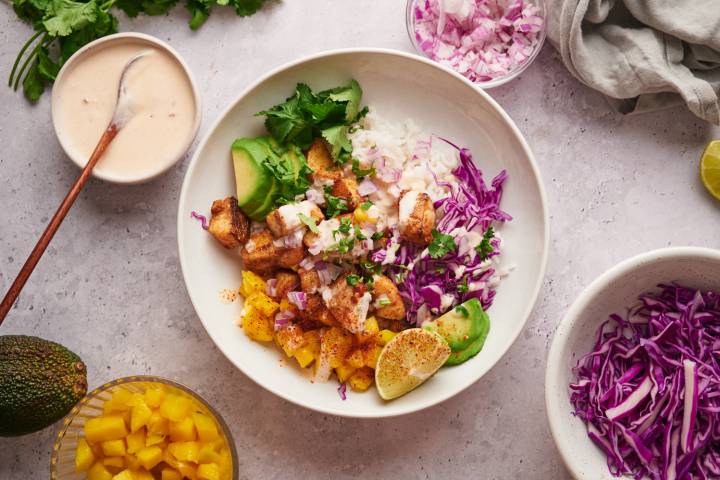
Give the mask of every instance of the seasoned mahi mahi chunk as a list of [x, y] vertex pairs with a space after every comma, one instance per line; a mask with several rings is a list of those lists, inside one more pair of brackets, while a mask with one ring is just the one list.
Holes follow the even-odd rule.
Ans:
[[399, 202], [399, 229], [401, 238], [407, 241], [420, 246], [427, 246], [432, 240], [432, 231], [435, 227], [436, 217], [435, 210], [431, 199], [427, 193], [410, 190], [402, 193]]
[[279, 299], [284, 299], [290, 291], [294, 291], [300, 283], [299, 275], [291, 271], [279, 271], [276, 276], [275, 297]]
[[317, 270], [313, 269], [309, 270], [300, 268], [298, 271], [298, 274], [300, 278], [300, 282], [301, 290], [307, 293], [316, 293], [319, 288], [320, 288], [321, 284], [320, 278]]
[[334, 163], [328, 150], [324, 140], [320, 138], [316, 138], [313, 142], [306, 155], [307, 163], [310, 168], [315, 172], [319, 172], [333, 169]]
[[337, 326], [337, 322], [332, 314], [324, 302], [320, 294], [307, 294], [306, 309], [299, 311], [298, 315], [301, 320], [306, 322], [310, 321], [329, 326]]
[[268, 275], [279, 268], [283, 268], [287, 269], [295, 267], [302, 261], [305, 255], [304, 247], [301, 243], [296, 246], [284, 246], [281, 241], [274, 240], [272, 234], [267, 230], [263, 230], [252, 235], [241, 251], [241, 256], [244, 264], [247, 269], [262, 275]]
[[373, 294], [374, 306], [376, 315], [391, 320], [399, 320], [405, 318], [406, 312], [405, 307], [397, 287], [389, 278], [384, 275], [377, 275], [374, 279]]
[[343, 275], [336, 280], [332, 285], [330, 298], [326, 301], [327, 306], [334, 318], [346, 329], [353, 333], [360, 333], [364, 331], [366, 320], [372, 297], [363, 284], [359, 283], [354, 286], [349, 285], [346, 280], [348, 275]]
[[324, 216], [322, 212], [315, 203], [306, 200], [298, 203], [292, 203], [284, 205], [274, 210], [267, 215], [266, 220], [268, 227], [276, 237], [281, 237], [286, 236], [300, 229], [305, 227], [305, 223], [303, 223], [301, 215], [312, 219], [317, 223], [323, 220]]
[[235, 197], [228, 197], [221, 200], [215, 200], [211, 207], [211, 218], [208, 230], [218, 242], [222, 244], [225, 248], [231, 249], [236, 248], [248, 240], [250, 233], [250, 223], [248, 219], [240, 209]]
[[350, 212], [364, 202], [363, 197], [359, 194], [357, 181], [349, 177], [345, 177], [335, 180], [332, 190], [332, 195], [346, 199]]

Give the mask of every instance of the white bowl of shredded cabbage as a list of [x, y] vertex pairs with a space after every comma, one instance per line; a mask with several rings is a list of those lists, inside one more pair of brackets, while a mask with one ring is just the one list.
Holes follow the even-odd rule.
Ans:
[[[472, 385], [496, 364], [521, 332], [535, 304], [544, 275], [548, 249], [548, 217], [544, 189], [532, 152], [514, 122], [492, 99], [459, 74], [428, 60], [404, 53], [380, 49], [346, 49], [327, 52], [304, 58], [272, 71], [240, 94], [209, 130], [196, 151], [187, 170], [179, 202], [178, 221], [179, 256], [189, 296], [208, 334], [230, 361], [255, 382], [288, 401], [321, 412], [348, 417], [375, 418], [408, 414], [442, 402]], [[487, 312], [492, 326], [482, 351], [464, 364], [443, 368], [419, 388], [391, 402], [383, 401], [373, 392], [338, 394], [336, 382], [317, 383], [273, 345], [254, 342], [236, 324], [244, 305], [237, 293], [243, 269], [238, 253], [220, 247], [198, 222], [198, 215], [206, 215], [213, 200], [235, 195], [235, 182], [229, 147], [236, 138], [264, 135], [263, 119], [254, 114], [284, 100], [292, 94], [298, 82], [319, 90], [345, 84], [353, 78], [363, 87], [363, 104], [371, 109], [365, 123], [371, 133], [354, 132], [352, 142], [359, 155], [370, 154], [379, 142], [386, 151], [395, 149], [399, 164], [404, 171], [400, 188], [426, 191], [436, 201], [446, 195], [422, 165], [405, 158], [407, 143], [418, 138], [442, 138], [469, 150], [487, 182], [506, 170], [501, 208], [513, 217], [497, 231], [502, 240], [502, 263], [497, 265], [498, 278], [489, 279], [497, 288]], [[433, 171], [449, 173], [454, 157], [440, 152], [431, 156]]]

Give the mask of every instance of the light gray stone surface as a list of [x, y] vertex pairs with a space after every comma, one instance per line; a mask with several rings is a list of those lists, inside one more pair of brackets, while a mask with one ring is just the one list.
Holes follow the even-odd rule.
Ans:
[[[608, 267], [633, 254], [668, 245], [720, 246], [719, 206], [704, 191], [698, 179], [698, 159], [705, 142], [720, 133], [683, 110], [626, 118], [613, 114], [602, 98], [570, 77], [549, 45], [534, 65], [516, 81], [489, 92], [513, 117], [534, 149], [548, 191], [552, 240], [547, 276], [541, 296], [523, 334], [496, 367], [478, 383], [455, 398], [426, 411], [394, 419], [366, 421], [329, 417], [294, 406], [261, 389], [233, 367], [213, 345], [193, 312], [182, 281], [176, 246], [176, 205], [187, 159], [155, 182], [126, 188], [91, 180], [69, 215], [0, 332], [32, 334], [58, 341], [80, 354], [88, 364], [91, 387], [123, 375], [149, 373], [177, 378], [205, 394], [230, 423], [239, 451], [241, 478], [400, 478], [569, 479], [554, 446], [544, 414], [543, 382], [546, 352], [556, 324], [581, 289]], [[166, 18], [121, 19], [121, 30], [139, 30], [167, 40], [184, 55], [199, 82], [204, 102], [203, 134], [228, 102], [259, 75], [299, 56], [331, 48], [358, 46], [387, 47], [410, 51], [404, 24], [405, 4], [399, 0], [288, 0], [246, 20], [217, 11], [197, 34], [186, 29], [187, 13], [179, 8]], [[35, 107], [0, 85], [0, 290], [4, 293], [78, 171], [63, 154], [51, 127], [48, 94]], [[17, 439], [0, 439], [0, 478], [10, 480], [47, 479], [55, 426], [44, 431]], [[3, 2], [0, 6], [0, 79], [7, 76], [15, 54], [30, 32]]]

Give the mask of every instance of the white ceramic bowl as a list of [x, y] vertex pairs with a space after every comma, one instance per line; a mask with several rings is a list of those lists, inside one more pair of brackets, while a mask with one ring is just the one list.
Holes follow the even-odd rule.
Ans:
[[595, 341], [597, 328], [612, 313], [623, 313], [626, 308], [636, 304], [639, 296], [643, 293], [656, 290], [656, 284], [676, 281], [688, 287], [720, 290], [720, 250], [694, 247], [674, 247], [655, 250], [627, 259], [604, 273], [587, 287], [573, 304], [557, 328], [549, 353], [546, 374], [546, 409], [553, 437], [569, 472], [578, 480], [609, 480], [615, 478], [608, 471], [605, 454], [587, 437], [585, 422], [573, 416], [568, 385], [575, 380], [572, 370], [579, 358], [591, 351]]
[[[548, 246], [547, 212], [543, 187], [530, 149], [515, 125], [494, 101], [458, 74], [417, 56], [388, 50], [353, 49], [328, 52], [305, 58], [275, 70], [244, 91], [221, 115], [201, 143], [188, 168], [180, 197], [178, 217], [179, 255], [188, 292], [199, 317], [218, 348], [242, 371], [262, 386], [288, 400], [311, 409], [337, 415], [357, 417], [379, 417], [399, 415], [423, 409], [451, 397], [474, 383], [498, 361], [520, 333], [535, 302], [544, 273]], [[236, 137], [264, 135], [263, 119], [253, 114], [280, 102], [293, 93], [296, 82], [305, 82], [315, 89], [325, 89], [349, 82], [354, 77], [364, 89], [363, 102], [392, 120], [413, 119], [423, 129], [443, 136], [471, 149], [478, 163], [489, 179], [503, 168], [509, 171], [502, 207], [516, 218], [502, 229], [506, 261], [518, 266], [501, 284], [491, 310], [492, 328], [484, 348], [478, 356], [460, 366], [443, 369], [422, 387], [399, 399], [386, 403], [372, 390], [363, 394], [348, 393], [348, 401], [342, 401], [336, 391], [337, 383], [314, 384], [289, 362], [280, 363], [281, 352], [272, 345], [267, 346], [251, 341], [235, 323], [242, 306], [239, 300], [225, 305], [217, 299], [220, 289], [239, 287], [242, 266], [237, 253], [225, 250], [189, 216], [194, 209], [207, 215], [212, 201], [236, 193], [229, 146]]]
[[52, 96], [52, 112], [53, 126], [57, 137], [67, 156], [80, 168], [84, 168], [89, 159], [79, 155], [71, 146], [62, 125], [58, 120], [56, 92], [61, 91], [58, 87], [64, 82], [68, 72], [72, 69], [74, 64], [90, 53], [114, 45], [130, 43], [146, 44], [165, 52], [177, 61], [186, 75], [192, 90], [195, 112], [192, 125], [188, 135], [179, 147], [176, 156], [168, 161], [144, 172], [139, 172], [132, 176], [120, 175], [102, 168], [102, 163], [93, 168], [92, 176], [112, 183], [125, 184], [137, 184], [149, 181], [164, 173], [177, 163], [185, 154], [191, 145], [198, 131], [202, 114], [201, 97], [190, 68], [177, 51], [167, 43], [155, 37], [146, 34], [134, 32], [125, 32], [102, 37], [84, 46], [80, 49], [67, 60], [59, 72], [55, 81]]

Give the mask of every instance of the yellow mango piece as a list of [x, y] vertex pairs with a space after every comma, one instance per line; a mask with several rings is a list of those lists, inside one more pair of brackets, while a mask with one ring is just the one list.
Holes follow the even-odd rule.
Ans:
[[264, 292], [256, 292], [246, 298], [246, 304], [251, 306], [261, 313], [265, 317], [273, 317], [278, 312], [280, 305], [271, 298]]
[[154, 411], [148, 420], [147, 425], [147, 431], [148, 435], [154, 434], [155, 435], [162, 435], [164, 436], [169, 434], [169, 423], [168, 419], [161, 416], [160, 411]]
[[134, 479], [137, 480], [155, 480], [153, 475], [149, 472], [148, 471], [143, 469], [138, 469], [140, 470], [135, 470], [133, 471]]
[[85, 436], [87, 441], [92, 443], [125, 438], [128, 432], [123, 418], [118, 416], [110, 416], [108, 417], [99, 417], [90, 419], [85, 423], [84, 428]]
[[101, 462], [96, 462], [88, 471], [87, 476], [87, 480], [111, 480], [113, 476]]
[[[201, 413], [193, 413], [192, 418], [198, 437], [201, 442], [209, 442], [217, 439], [219, 436], [215, 420], [209, 416]], [[188, 439], [193, 441], [194, 439]]]
[[136, 456], [139, 462], [145, 469], [150, 470], [162, 460], [162, 449], [156, 446], [152, 446], [150, 447], [146, 447], [137, 452]]
[[372, 317], [367, 318], [365, 322], [365, 332], [368, 333], [376, 333], [380, 331], [379, 328], [378, 323], [375, 317], [371, 316]]
[[127, 452], [130, 453], [134, 453], [146, 446], [146, 432], [143, 427], [135, 432], [129, 434], [126, 438]]
[[126, 410], [129, 408], [133, 393], [122, 387], [118, 387], [112, 390], [112, 402], [116, 404], [119, 407], [124, 405]]
[[220, 480], [220, 468], [216, 463], [200, 464], [197, 469], [197, 480]]
[[121, 439], [116, 440], [111, 440], [102, 442], [102, 448], [104, 456], [124, 456], [126, 453], [126, 448], [125, 441]]
[[166, 397], [160, 407], [159, 412], [161, 416], [171, 421], [178, 422], [182, 420], [190, 414], [192, 405], [191, 399], [182, 395], [168, 394]]
[[364, 368], [359, 369], [348, 379], [348, 383], [352, 390], [359, 392], [366, 391], [370, 386], [373, 382], [374, 378], [373, 370], [367, 367], [362, 367]]
[[187, 417], [178, 422], [170, 422], [169, 429], [170, 440], [174, 442], [185, 441], [191, 441], [196, 440], [197, 436], [194, 422], [192, 417]]
[[222, 461], [221, 455], [215, 449], [212, 445], [203, 445], [200, 450], [198, 458], [198, 462], [202, 464], [205, 463], [218, 463]]
[[361, 207], [359, 207], [354, 210], [354, 217], [356, 222], [358, 223], [362, 223], [369, 222], [370, 218], [366, 210], [365, 210]]
[[180, 462], [171, 454], [167, 448], [163, 450], [163, 452], [162, 461], [174, 469], [178, 470]]
[[168, 452], [176, 459], [181, 462], [187, 462], [198, 463], [199, 451], [199, 443], [194, 441], [188, 442], [174, 442], [169, 444], [167, 448]]
[[159, 434], [150, 434], [146, 436], [145, 446], [161, 445], [165, 440], [167, 435]]
[[183, 477], [192, 480], [197, 480], [197, 472], [196, 474], [197, 469], [196, 465], [186, 462], [178, 462], [177, 468]]
[[134, 455], [126, 455], [124, 458], [127, 468], [133, 471], [140, 470], [141, 466], [136, 456]]
[[254, 273], [248, 270], [244, 270], [242, 273], [242, 282], [239, 291], [242, 296], [246, 298], [254, 293], [259, 292], [266, 293], [266, 283], [261, 277]]
[[305, 347], [302, 347], [294, 351], [294, 356], [301, 368], [305, 368], [311, 364], [315, 359], [315, 355], [313, 351], [309, 348]]
[[130, 469], [125, 469], [116, 475], [112, 477], [112, 480], [136, 480], [136, 479], [133, 473]]
[[141, 402], [131, 407], [131, 414], [130, 427], [131, 433], [137, 431], [141, 428], [147, 425], [153, 413], [149, 406], [147, 406], [142, 398], [138, 401]]
[[349, 379], [356, 369], [348, 364], [343, 364], [335, 368], [336, 373], [340, 382], [344, 382]]
[[152, 408], [158, 408], [162, 403], [166, 395], [164, 390], [160, 387], [154, 387], [146, 389], [144, 396], [144, 400], [147, 405]]
[[379, 345], [383, 346], [387, 344], [391, 340], [392, 340], [397, 333], [390, 330], [384, 329], [379, 332], [379, 335], [377, 341]]
[[271, 322], [260, 314], [256, 309], [251, 306], [245, 308], [245, 313], [242, 318], [242, 327], [248, 337], [255, 341], [264, 342], [272, 341], [274, 337], [274, 331]]
[[181, 480], [182, 478], [181, 474], [177, 470], [167, 467], [162, 469], [161, 476], [161, 480]]
[[78, 442], [76, 449], [75, 460], [75, 468], [76, 472], [84, 472], [89, 470], [95, 460], [95, 457], [92, 450], [85, 439], [81, 438]]
[[113, 467], [122, 469], [125, 465], [125, 461], [124, 457], [106, 457], [102, 459], [102, 463], [107, 467]]
[[379, 356], [383, 348], [376, 346], [372, 347], [372, 348], [365, 350], [363, 355], [364, 361], [364, 365], [374, 370], [376, 367]]
[[353, 335], [346, 331], [346, 330], [335, 327], [331, 327], [323, 336], [321, 342], [321, 348], [327, 351], [331, 368], [336, 368], [342, 365], [352, 346], [353, 342]]
[[364, 366], [364, 360], [363, 351], [359, 349], [355, 349], [346, 359], [346, 363], [350, 366], [356, 369]]

